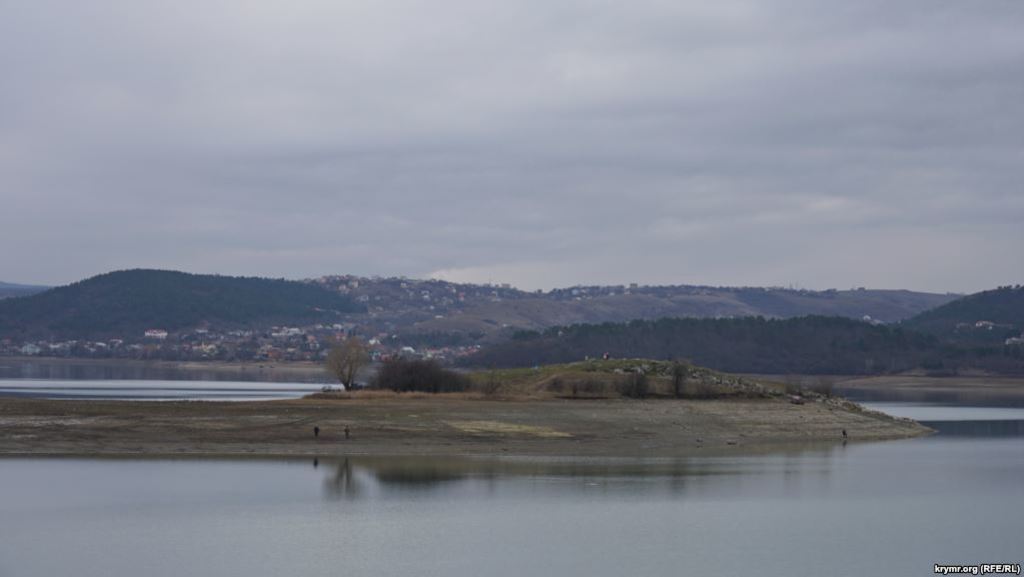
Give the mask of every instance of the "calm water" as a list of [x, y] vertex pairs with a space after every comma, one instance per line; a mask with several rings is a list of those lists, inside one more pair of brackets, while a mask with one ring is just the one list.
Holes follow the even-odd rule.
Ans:
[[0, 358], [0, 396], [11, 396], [45, 398], [160, 400], [264, 400], [300, 397], [319, 390], [328, 377], [320, 371], [279, 369], [273, 365], [252, 365], [243, 369], [236, 367], [228, 369], [141, 363], [105, 362], [35, 359], [29, 360]]
[[0, 379], [0, 396], [64, 399], [170, 400], [268, 400], [286, 398], [297, 398], [320, 390], [322, 386], [302, 383], [275, 383], [216, 381], [138, 380], [65, 380], [43, 379]]
[[[982, 412], [941, 407], [939, 423], [955, 423], [951, 430], [929, 438], [739, 457], [707, 457], [673, 461], [572, 461], [364, 458], [341, 461], [0, 459], [0, 575], [174, 575], [273, 576], [286, 575], [581, 575], [931, 575], [934, 563], [1020, 563], [1024, 552], [1024, 444], [1020, 433], [984, 435], [991, 423], [1024, 422], [1024, 409]], [[928, 406], [916, 405], [900, 407], [926, 418]]]

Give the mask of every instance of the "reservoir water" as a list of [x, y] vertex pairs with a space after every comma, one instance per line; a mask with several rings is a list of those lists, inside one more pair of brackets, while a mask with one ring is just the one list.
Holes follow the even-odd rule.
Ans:
[[300, 397], [321, 390], [321, 386], [304, 383], [271, 383], [244, 381], [190, 381], [168, 380], [65, 380], [43, 379], [0, 379], [0, 396], [60, 399], [154, 400], [213, 400], [218, 401], [241, 400], [268, 400]]
[[113, 361], [26, 359], [0, 359], [0, 397], [21, 397], [65, 399], [174, 400], [265, 400], [300, 397], [319, 390], [329, 380], [323, 370], [313, 366], [296, 369], [267, 364], [239, 365], [204, 365], [200, 363], [182, 365], [162, 363], [129, 363]]
[[714, 455], [678, 460], [581, 460], [374, 458], [298, 460], [0, 459], [0, 576], [69, 575], [229, 576], [336, 575], [586, 575], [932, 575], [935, 564], [1020, 563], [1024, 554], [1024, 409], [890, 404], [880, 407], [932, 423], [940, 433], [926, 438], [876, 443], [856, 443], [751, 455]]

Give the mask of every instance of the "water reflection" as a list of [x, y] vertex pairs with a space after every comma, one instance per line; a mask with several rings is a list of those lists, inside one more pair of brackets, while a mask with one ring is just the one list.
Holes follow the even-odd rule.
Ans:
[[242, 366], [193, 364], [187, 366], [158, 363], [99, 361], [0, 359], [0, 379], [85, 380], [150, 380], [173, 381], [225, 381], [322, 383], [325, 379], [323, 373], [312, 366], [309, 370], [283, 369], [269, 363]]
[[934, 429], [944, 437], [974, 437], [997, 438], [1020, 437], [1024, 436], [1024, 420], [989, 420], [967, 421], [962, 420], [930, 421], [922, 421], [923, 424]]
[[989, 388], [974, 388], [968, 387], [943, 389], [903, 387], [894, 386], [890, 388], [877, 387], [867, 388], [836, 386], [835, 393], [856, 402], [877, 402], [927, 404], [963, 407], [1024, 407], [1024, 395], [1012, 391], [1003, 392]]
[[757, 478], [766, 476], [781, 479], [784, 493], [795, 493], [805, 489], [807, 484], [826, 486], [835, 466], [835, 459], [844, 457], [846, 443], [823, 448], [803, 449], [764, 455], [724, 457], [698, 457], [672, 460], [612, 459], [537, 459], [450, 457], [383, 457], [363, 456], [334, 459], [314, 459], [314, 468], [322, 461], [330, 472], [324, 479], [325, 496], [330, 499], [358, 499], [369, 495], [378, 496], [470, 490], [474, 487], [494, 487], [496, 482], [542, 481], [549, 493], [553, 487], [572, 493], [587, 488], [626, 484], [642, 485], [643, 492], [676, 495], [710, 486], [716, 491], [739, 491], [744, 484], [759, 482]]

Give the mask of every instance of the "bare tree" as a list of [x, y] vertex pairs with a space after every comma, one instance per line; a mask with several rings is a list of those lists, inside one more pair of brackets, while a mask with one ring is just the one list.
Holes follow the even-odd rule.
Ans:
[[370, 360], [366, 345], [358, 337], [351, 337], [344, 341], [333, 345], [327, 354], [325, 369], [343, 385], [346, 390], [350, 389], [360, 371]]
[[685, 395], [685, 391], [689, 375], [689, 363], [675, 361], [672, 365], [672, 379], [673, 393], [676, 398], [681, 398]]

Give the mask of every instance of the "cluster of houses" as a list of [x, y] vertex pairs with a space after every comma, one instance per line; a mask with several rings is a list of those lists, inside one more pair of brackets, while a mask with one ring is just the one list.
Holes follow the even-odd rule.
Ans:
[[[997, 330], [1004, 331], [1014, 331], [1016, 327], [1009, 324], [1002, 324], [987, 320], [979, 320], [972, 323], [957, 323], [956, 328], [957, 332], [980, 331], [993, 331]], [[1005, 338], [1004, 342], [1004, 346], [1024, 346], [1024, 333], [1014, 337]]]
[[482, 285], [455, 283], [434, 279], [411, 279], [399, 277], [377, 277], [367, 278], [348, 275], [333, 275], [310, 280], [308, 282], [345, 295], [366, 307], [369, 313], [388, 316], [415, 314], [444, 314], [463, 309], [467, 305], [483, 302], [499, 302], [503, 300], [522, 298], [531, 294], [514, 288], [510, 284], [494, 285], [490, 284]]
[[[304, 327], [276, 326], [263, 331], [243, 330], [218, 331], [206, 327], [173, 332], [160, 328], [148, 329], [138, 335], [103, 340], [21, 341], [8, 338], [0, 339], [0, 355], [91, 358], [110, 358], [201, 361], [206, 360], [231, 361], [318, 361], [325, 357], [332, 344], [346, 339], [358, 334], [350, 324], [320, 325]], [[386, 360], [396, 356], [437, 359], [444, 362], [476, 352], [479, 347], [474, 345], [413, 347], [404, 343], [398, 335], [386, 333], [361, 335], [374, 360]]]
[[955, 328], [957, 332], [974, 331], [1013, 330], [1015, 327], [1011, 324], [1002, 324], [987, 320], [979, 320], [972, 323], [958, 323]]

